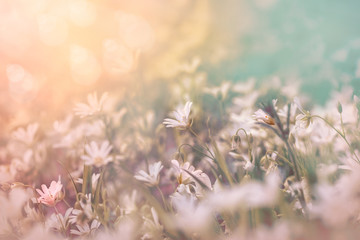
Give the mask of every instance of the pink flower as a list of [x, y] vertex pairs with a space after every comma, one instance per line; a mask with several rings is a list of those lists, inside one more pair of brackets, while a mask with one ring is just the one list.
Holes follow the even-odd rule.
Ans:
[[40, 197], [38, 199], [39, 202], [44, 204], [48, 206], [55, 206], [55, 205], [60, 198], [61, 196], [61, 190], [63, 185], [61, 184], [60, 175], [59, 178], [58, 182], [52, 181], [49, 188], [44, 184], [41, 185], [42, 191], [40, 189], [36, 189], [36, 190], [40, 195]]

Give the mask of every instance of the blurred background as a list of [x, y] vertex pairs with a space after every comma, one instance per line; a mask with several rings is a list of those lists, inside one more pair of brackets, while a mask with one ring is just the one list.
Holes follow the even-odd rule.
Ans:
[[185, 70], [191, 72], [196, 67], [205, 74], [209, 84], [218, 85], [223, 81], [241, 82], [254, 77], [258, 85], [277, 79], [300, 87], [303, 92], [320, 104], [324, 104], [333, 89], [339, 90], [344, 84], [353, 86], [355, 94], [360, 94], [360, 31], [358, 27], [360, 2], [355, 0], [336, 1], [332, 0], [227, 0], [223, 1], [209, 0], [138, 0], [134, 1], [108, 0], [0, 0], [0, 125], [11, 125], [9, 129], [26, 123], [35, 118], [53, 120], [72, 110], [75, 102], [82, 100], [90, 92], [110, 91], [114, 94], [126, 97], [147, 98], [139, 88], [148, 88], [148, 94], [160, 101], [166, 99], [162, 86], [179, 80], [178, 73]]

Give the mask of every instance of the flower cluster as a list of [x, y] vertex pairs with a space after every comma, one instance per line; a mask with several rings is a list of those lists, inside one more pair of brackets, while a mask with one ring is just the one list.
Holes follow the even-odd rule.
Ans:
[[[126, 12], [136, 8], [133, 1], [35, 0], [30, 2], [9, 0], [0, 5], [0, 56], [15, 50], [14, 56], [0, 62], [10, 62], [3, 68], [8, 81], [0, 91], [0, 239], [95, 240], [110, 239], [141, 240], [215, 240], [248, 239], [252, 240], [293, 239], [360, 239], [360, 139], [360, 108], [359, 89], [349, 80], [336, 85], [323, 104], [304, 93], [302, 83], [276, 77], [257, 79], [219, 81], [218, 76], [235, 76], [229, 73], [215, 74], [214, 65], [219, 66], [226, 57], [233, 57], [228, 48], [233, 44], [216, 47], [205, 45], [213, 51], [195, 51], [205, 56], [192, 56], [192, 52], [201, 41], [210, 39], [204, 24], [209, 22], [208, 15], [227, 1], [142, 1], [143, 17]], [[16, 56], [22, 59], [21, 47], [35, 47], [30, 60], [53, 55], [24, 66], [12, 63]], [[2, 48], [3, 42], [13, 43], [8, 38], [21, 30], [26, 33], [7, 49]], [[277, 1], [256, 1], [250, 6], [262, 8], [261, 13]], [[95, 33], [83, 47], [79, 45], [85, 38], [76, 36], [88, 32]], [[335, 54], [337, 61], [346, 58], [347, 52]], [[359, 48], [359, 43], [351, 42], [346, 49]], [[172, 9], [170, 5], [176, 8], [163, 14], [158, 14], [159, 9]], [[222, 24], [232, 17], [217, 22], [216, 27], [220, 31]], [[19, 26], [20, 19], [36, 24]], [[17, 27], [13, 34], [7, 26], [10, 22]], [[166, 38], [173, 35], [178, 39], [176, 45]], [[44, 83], [49, 79], [59, 80], [51, 86]], [[146, 14], [160, 17], [155, 20], [147, 19]], [[271, 46], [276, 45], [276, 39], [270, 35]], [[37, 34], [29, 34], [28, 29], [35, 28]], [[258, 50], [269, 47], [260, 45], [252, 48]], [[49, 69], [42, 70], [38, 65], [45, 64]], [[70, 59], [64, 61], [58, 60], [63, 55]], [[47, 74], [50, 69], [57, 73], [52, 76]], [[94, 46], [94, 52], [84, 46]], [[360, 63], [356, 75], [360, 76]], [[245, 4], [250, 1], [238, 1]]]
[[[47, 128], [36, 122], [14, 130], [8, 135], [8, 145], [2, 156], [12, 160], [1, 162], [3, 215], [6, 220], [1, 231], [8, 236], [26, 236], [33, 231], [44, 234], [50, 239], [65, 237], [71, 239], [110, 239], [117, 236], [127, 236], [131, 239], [213, 239], [242, 238], [249, 235], [251, 239], [260, 239], [267, 232], [270, 236], [264, 239], [290, 239], [289, 231], [293, 231], [294, 236], [306, 239], [321, 235], [324, 230], [330, 235], [345, 232], [357, 237], [357, 229], [352, 227], [357, 223], [360, 210], [358, 201], [359, 165], [359, 152], [357, 148], [360, 139], [356, 129], [360, 120], [358, 98], [347, 89], [333, 96], [341, 96], [341, 104], [331, 98], [325, 108], [316, 107], [310, 111], [303, 107], [306, 102], [280, 92], [278, 97], [283, 100], [267, 99], [267, 91], [256, 89], [252, 79], [245, 83], [226, 83], [226, 90], [221, 98], [212, 94], [211, 87], [203, 88], [202, 96], [219, 102], [222, 107], [214, 112], [212, 102], [190, 101], [172, 113], [175, 119], [167, 118], [166, 112], [159, 118], [160, 110], [155, 108], [143, 115], [121, 106], [122, 97], [116, 100], [113, 96], [106, 94], [98, 101], [95, 94], [88, 94], [89, 105], [77, 104], [73, 114], [65, 113], [65, 120], [55, 120], [52, 128]], [[103, 111], [104, 96], [113, 99], [107, 110]], [[60, 173], [58, 181], [52, 181], [49, 186], [42, 183]], [[39, 230], [31, 230], [35, 223], [42, 223]], [[309, 225], [321, 223], [307, 231]], [[14, 226], [24, 226], [20, 229], [14, 232]], [[190, 116], [192, 106], [197, 110]]]

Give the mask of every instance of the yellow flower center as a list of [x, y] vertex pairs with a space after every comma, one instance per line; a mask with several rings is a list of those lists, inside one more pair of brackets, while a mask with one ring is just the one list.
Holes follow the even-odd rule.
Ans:
[[97, 165], [101, 165], [103, 162], [103, 158], [101, 157], [98, 157], [94, 158], [94, 164]]

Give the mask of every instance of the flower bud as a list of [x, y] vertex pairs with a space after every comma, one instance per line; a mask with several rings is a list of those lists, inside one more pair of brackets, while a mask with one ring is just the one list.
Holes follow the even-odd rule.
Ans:
[[340, 102], [338, 102], [337, 109], [340, 114], [342, 113], [342, 106]]
[[231, 149], [233, 150], [237, 149], [240, 145], [241, 141], [241, 137], [238, 135], [234, 135], [232, 138], [232, 144]]
[[253, 137], [253, 136], [250, 132], [249, 139], [249, 143], [252, 144], [254, 140]]

